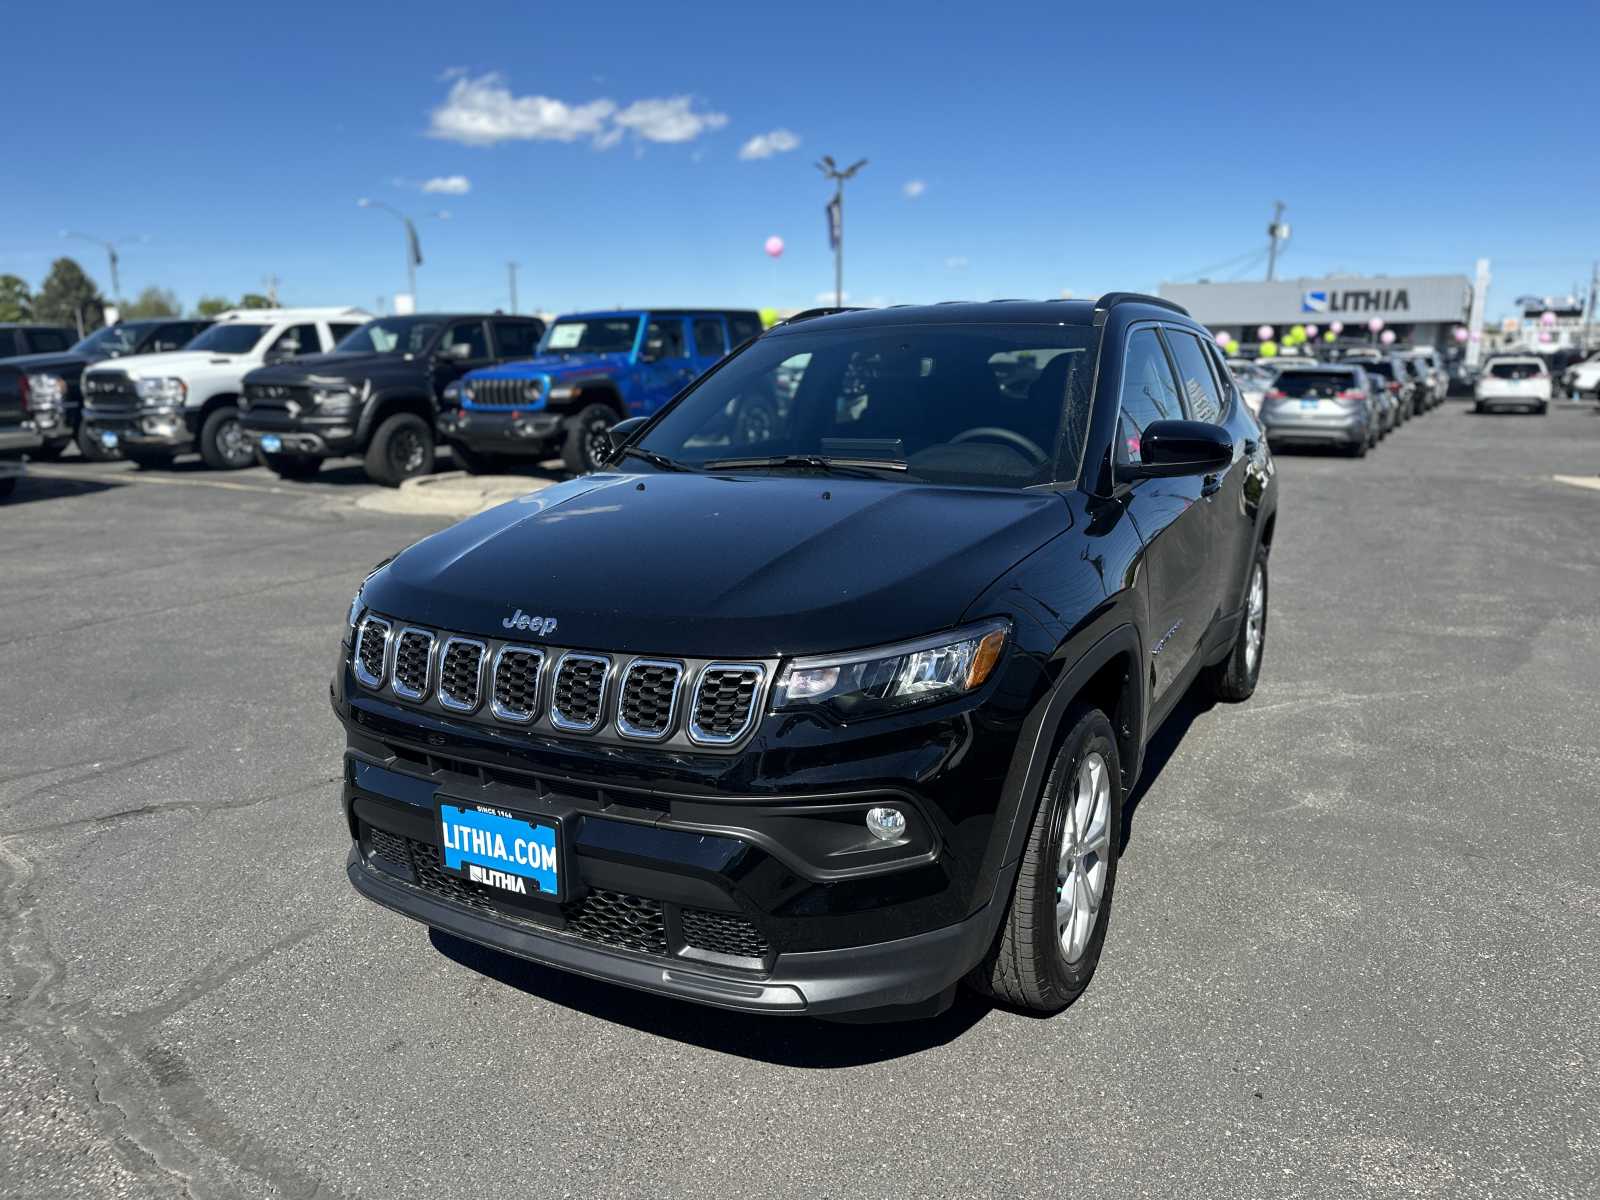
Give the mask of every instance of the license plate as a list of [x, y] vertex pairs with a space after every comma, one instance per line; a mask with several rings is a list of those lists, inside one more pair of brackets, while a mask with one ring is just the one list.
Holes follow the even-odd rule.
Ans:
[[277, 453], [281, 451], [282, 447], [282, 443], [281, 438], [276, 435], [267, 434], [262, 436], [259, 443], [263, 452], [268, 453]]
[[1301, 399], [1300, 404], [1301, 410], [1315, 410], [1319, 405], [1319, 401], [1312, 399]]
[[119, 437], [117, 433], [113, 431], [102, 431], [99, 436], [100, 443], [105, 450], [115, 450], [119, 441]]
[[562, 897], [560, 829], [554, 821], [515, 814], [494, 806], [441, 799], [438, 805], [440, 840], [445, 871], [458, 877], [493, 888], [512, 900], [539, 897], [558, 900]]

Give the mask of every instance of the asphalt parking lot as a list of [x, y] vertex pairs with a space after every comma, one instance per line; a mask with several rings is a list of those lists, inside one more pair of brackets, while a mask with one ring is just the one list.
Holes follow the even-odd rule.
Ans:
[[1181, 709], [1160, 736], [1132, 817], [1105, 957], [1090, 991], [1063, 1016], [1041, 1021], [965, 1000], [940, 1020], [911, 1026], [842, 1026], [724, 1014], [570, 978], [454, 942], [357, 898], [344, 878], [345, 834], [337, 809], [341, 740], [325, 698], [341, 617], [366, 567], [446, 521], [364, 511], [354, 469], [295, 486], [255, 471], [225, 476], [64, 462], [24, 481], [0, 520], [0, 1190], [6, 1196], [926, 1196], [1079, 1193], [1173, 1196], [1595, 1196], [1600, 1177], [1600, 493], [1554, 480], [1600, 472], [1600, 413], [1558, 404], [1547, 417], [1474, 416], [1455, 402], [1402, 428], [1367, 460], [1285, 454], [1264, 676], [1247, 705]]

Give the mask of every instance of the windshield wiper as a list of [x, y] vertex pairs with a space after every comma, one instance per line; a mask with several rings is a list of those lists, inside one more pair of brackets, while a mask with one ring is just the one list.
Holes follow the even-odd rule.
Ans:
[[675, 471], [690, 471], [696, 468], [654, 451], [633, 445], [628, 445], [621, 450], [618, 457], [635, 456], [662, 470]]
[[889, 471], [907, 471], [907, 462], [897, 460], [853, 459], [811, 454], [791, 454], [778, 456], [712, 459], [702, 465], [707, 469], [731, 469], [777, 467], [809, 467], [826, 470]]

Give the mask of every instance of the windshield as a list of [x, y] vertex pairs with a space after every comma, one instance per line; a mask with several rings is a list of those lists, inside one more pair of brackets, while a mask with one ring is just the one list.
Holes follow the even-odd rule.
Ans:
[[[640, 445], [691, 467], [729, 459], [808, 457], [848, 464], [891, 463], [883, 477], [943, 483], [1017, 487], [1076, 476], [1086, 431], [1098, 330], [1083, 326], [920, 325], [825, 332], [800, 330], [756, 341], [666, 411]], [[818, 469], [817, 463], [782, 463], [774, 469]]]
[[1276, 388], [1283, 396], [1304, 398], [1321, 397], [1332, 397], [1345, 390], [1354, 389], [1360, 386], [1357, 378], [1353, 372], [1340, 372], [1303, 369], [1283, 372], [1277, 377]]
[[424, 353], [433, 340], [440, 326], [439, 321], [421, 317], [388, 317], [369, 322], [351, 333], [334, 347], [336, 353], [396, 354], [413, 355]]
[[1490, 365], [1489, 372], [1495, 378], [1514, 380], [1521, 380], [1538, 377], [1545, 373], [1542, 365], [1530, 362], [1498, 362]]
[[137, 344], [138, 332], [122, 324], [103, 328], [84, 338], [72, 348], [73, 352], [94, 356], [121, 356], [132, 352]]
[[184, 349], [217, 353], [240, 354], [248, 353], [272, 326], [262, 324], [221, 323], [212, 326], [189, 343]]
[[628, 353], [633, 349], [639, 324], [638, 316], [577, 319], [575, 320], [558, 320], [547, 331], [540, 345], [540, 353], [556, 352], [579, 353]]

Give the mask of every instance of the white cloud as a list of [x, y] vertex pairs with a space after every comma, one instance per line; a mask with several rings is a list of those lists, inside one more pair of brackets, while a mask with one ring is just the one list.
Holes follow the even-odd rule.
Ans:
[[909, 199], [915, 199], [923, 195], [926, 189], [926, 182], [917, 178], [905, 183], [902, 189], [904, 196]]
[[800, 138], [787, 128], [778, 128], [766, 133], [752, 137], [742, 145], [738, 154], [739, 159], [748, 161], [768, 158], [776, 154], [792, 151], [800, 145]]
[[477, 77], [455, 78], [445, 102], [432, 111], [428, 135], [476, 146], [490, 146], [506, 140], [554, 140], [566, 142], [601, 135], [617, 106], [611, 99], [601, 99], [577, 105], [539, 95], [515, 96], [496, 72]]
[[464, 195], [470, 192], [471, 188], [470, 180], [462, 175], [447, 176], [430, 178], [421, 184], [421, 192], [430, 193], [452, 195]]
[[969, 259], [964, 256], [952, 256], [946, 258], [944, 264], [947, 269], [955, 271], [964, 270], [969, 266]]
[[693, 140], [704, 132], [725, 126], [730, 118], [724, 113], [695, 110], [692, 97], [677, 96], [669, 98], [639, 100], [616, 112], [612, 118], [615, 124], [648, 141], [666, 143], [679, 143]]

